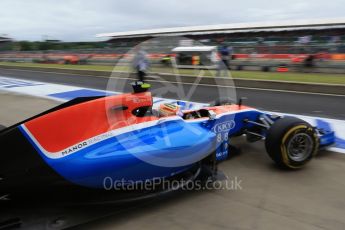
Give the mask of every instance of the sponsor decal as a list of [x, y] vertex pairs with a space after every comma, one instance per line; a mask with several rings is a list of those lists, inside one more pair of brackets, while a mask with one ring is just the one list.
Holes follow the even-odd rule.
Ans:
[[80, 150], [97, 143], [107, 139], [115, 136], [116, 135], [113, 131], [109, 131], [111, 132], [104, 133], [97, 136], [91, 138], [66, 149], [62, 151], [61, 152], [61, 156], [66, 156]]
[[213, 128], [212, 131], [216, 133], [227, 132], [234, 128], [235, 126], [236, 125], [234, 120], [229, 120], [231, 121], [228, 121], [216, 124]]
[[113, 132], [108, 132], [91, 138], [87, 140], [70, 147], [71, 148], [66, 149], [62, 151], [61, 150], [61, 155], [64, 156], [66, 156], [75, 152], [82, 149], [97, 143], [112, 137], [114, 136]]
[[140, 103], [151, 102], [151, 98], [147, 99], [149, 98], [145, 98], [135, 97], [137, 98], [133, 98], [128, 101], [132, 101], [134, 103], [139, 104]]
[[83, 142], [81, 143], [80, 143], [69, 148], [61, 152], [62, 156], [68, 155], [73, 153], [84, 147], [86, 147], [88, 145], [87, 142]]

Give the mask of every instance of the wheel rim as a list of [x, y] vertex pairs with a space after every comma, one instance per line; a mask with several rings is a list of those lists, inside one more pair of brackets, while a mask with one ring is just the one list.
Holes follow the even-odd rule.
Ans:
[[298, 133], [293, 136], [289, 141], [287, 147], [289, 158], [294, 161], [298, 162], [303, 161], [309, 157], [313, 150], [313, 143], [312, 139], [308, 134], [304, 133]]

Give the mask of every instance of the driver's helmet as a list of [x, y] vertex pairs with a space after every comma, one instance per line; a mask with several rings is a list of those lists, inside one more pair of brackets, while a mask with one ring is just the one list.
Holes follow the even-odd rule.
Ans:
[[159, 106], [159, 115], [160, 117], [173, 116], [178, 114], [179, 112], [179, 106], [174, 104], [168, 103], [164, 103]]

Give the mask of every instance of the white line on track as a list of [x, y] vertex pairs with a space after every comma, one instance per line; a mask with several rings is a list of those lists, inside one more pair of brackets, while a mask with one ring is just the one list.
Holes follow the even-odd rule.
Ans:
[[[314, 95], [326, 96], [339, 97], [345, 97], [345, 95], [335, 94], [320, 93], [308, 92], [304, 92], [288, 90], [268, 89], [264, 88], [246, 87], [227, 86], [223, 86], [210, 84], [200, 84], [200, 83], [197, 85], [204, 86], [215, 87], [230, 88], [245, 89], [249, 90], [266, 91], [274, 92], [289, 93], [301, 94]], [[109, 79], [112, 77], [108, 76], [98, 76], [87, 74], [82, 74], [84, 75], [72, 73], [64, 73], [49, 71], [30, 70], [8, 69], [2, 69], [5, 70], [10, 70], [26, 72], [33, 72], [46, 73], [64, 75], [72, 75], [85, 76], [99, 78]], [[186, 85], [192, 85], [195, 83], [185, 83], [170, 81], [150, 80], [145, 80], [148, 82], [158, 82], [160, 83], [167, 82]], [[134, 80], [136, 79], [130, 78], [117, 78], [120, 80]]]

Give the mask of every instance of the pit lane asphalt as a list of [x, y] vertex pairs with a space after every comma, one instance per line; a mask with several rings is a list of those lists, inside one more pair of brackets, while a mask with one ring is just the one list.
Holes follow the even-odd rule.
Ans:
[[[244, 104], [260, 109], [271, 111], [315, 116], [339, 119], [345, 119], [345, 108], [344, 104], [345, 100], [345, 96], [334, 96], [318, 94], [312, 94], [300, 92], [289, 92], [266, 90], [254, 89], [236, 88], [237, 98], [246, 97], [247, 99]], [[76, 74], [66, 74], [47, 72], [19, 70], [0, 69], [0, 76], [53, 83], [68, 85], [91, 88], [104, 90], [107, 89], [108, 77], [83, 76]], [[192, 101], [203, 102], [209, 102], [219, 97], [219, 92], [217, 87], [210, 85], [198, 85], [191, 98]], [[164, 86], [163, 82], [153, 82], [148, 82], [152, 85], [152, 89], [156, 89]], [[121, 89], [114, 87], [110, 90], [119, 91], [131, 91], [130, 86], [126, 83], [126, 87]], [[188, 92], [193, 86], [190, 84], [182, 84], [184, 92]], [[176, 98], [176, 93], [166, 93], [163, 97]], [[120, 84], [125, 81], [130, 82], [130, 80], [118, 80]]]
[[[261, 230], [292, 229], [306, 230], [319, 229], [341, 230], [345, 229], [345, 180], [345, 155], [323, 151], [302, 170], [292, 171], [285, 171], [277, 169], [265, 152], [263, 142], [249, 144], [242, 138], [233, 140], [233, 144], [241, 148], [241, 153], [234, 155], [228, 160], [220, 164], [219, 168], [229, 179], [223, 182], [224, 189], [179, 192], [153, 200], [124, 205], [87, 205], [79, 207], [69, 206], [48, 207], [44, 209], [34, 206], [27, 207], [23, 209], [10, 209], [0, 214], [0, 223], [3, 216], [19, 217], [23, 223], [22, 228], [27, 229], [59, 229], [79, 225], [74, 229], [136, 229], [140, 228], [147, 229], [253, 229]], [[0, 92], [0, 105], [1, 109], [0, 118], [7, 126], [57, 105], [56, 101], [5, 92]], [[231, 182], [237, 179], [241, 187], [231, 187]], [[53, 197], [59, 194], [52, 194]]]

